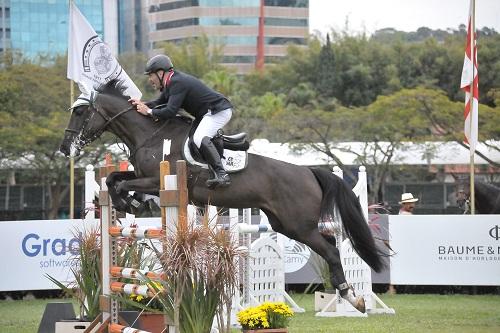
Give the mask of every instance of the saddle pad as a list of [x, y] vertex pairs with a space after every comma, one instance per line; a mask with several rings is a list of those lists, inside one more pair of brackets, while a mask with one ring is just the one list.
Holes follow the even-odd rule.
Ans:
[[[224, 157], [220, 159], [227, 173], [233, 173], [242, 170], [246, 168], [248, 155], [247, 151], [235, 151], [224, 149]], [[202, 163], [195, 160], [192, 156], [189, 147], [187, 139], [183, 149], [183, 154], [188, 164], [195, 165], [208, 170], [208, 166], [206, 163]]]

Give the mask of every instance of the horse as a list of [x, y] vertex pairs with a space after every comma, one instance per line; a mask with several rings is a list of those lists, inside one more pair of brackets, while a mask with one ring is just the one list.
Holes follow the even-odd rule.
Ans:
[[[500, 214], [500, 188], [496, 186], [476, 180], [474, 182], [474, 189], [475, 209], [478, 214]], [[464, 213], [469, 212], [470, 208], [469, 206], [470, 202], [470, 181], [462, 181], [458, 183], [457, 196], [457, 204], [460, 209], [464, 209]]]
[[[346, 280], [335, 238], [321, 233], [318, 227], [319, 221], [330, 221], [338, 208], [345, 233], [350, 240], [355, 250], [368, 265], [377, 272], [383, 269], [382, 253], [376, 245], [370, 229], [364, 217], [358, 199], [346, 183], [327, 169], [299, 166], [259, 155], [248, 153], [247, 168], [231, 175], [232, 182], [229, 187], [210, 189], [205, 183], [209, 176], [209, 170], [196, 165], [188, 165], [188, 200], [199, 207], [208, 204], [228, 208], [259, 208], [265, 213], [273, 230], [308, 246], [326, 260], [331, 273], [329, 278], [343, 298], [347, 299], [358, 311], [365, 312], [365, 303], [361, 296], [356, 296], [354, 289]], [[159, 190], [159, 164], [164, 158], [171, 163], [171, 171], [175, 172], [175, 161], [183, 159], [183, 146], [192, 124], [180, 116], [158, 121], [136, 112], [122, 93], [119, 82], [112, 81], [97, 89], [97, 96], [85, 104], [72, 106], [71, 115], [59, 150], [68, 157], [72, 151], [77, 152], [100, 136], [105, 131], [113, 133], [130, 149], [129, 160], [134, 167], [134, 171], [111, 173], [106, 180], [111, 198], [117, 210], [126, 211], [128, 201], [124, 200], [130, 190], [158, 196]], [[164, 156], [162, 147], [164, 139], [171, 140], [170, 154]]]

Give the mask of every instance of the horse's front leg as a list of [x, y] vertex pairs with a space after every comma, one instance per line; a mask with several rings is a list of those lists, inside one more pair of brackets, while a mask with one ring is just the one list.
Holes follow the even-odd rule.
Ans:
[[[159, 181], [156, 177], [137, 178], [134, 173], [133, 177], [129, 175], [123, 175], [121, 178], [118, 174], [113, 176], [111, 174], [106, 181], [113, 204], [117, 210], [135, 214], [142, 211], [148, 207], [144, 200], [144, 194], [158, 195]], [[134, 195], [129, 195], [129, 191], [135, 191]]]
[[119, 188], [123, 183], [131, 180], [136, 179], [135, 173], [130, 171], [122, 172], [124, 171], [116, 171], [109, 174], [106, 179], [106, 183], [108, 190], [108, 192], [112, 200], [113, 206], [119, 211], [127, 211], [126, 209], [128, 205], [127, 200], [128, 196], [128, 192], [123, 191]]

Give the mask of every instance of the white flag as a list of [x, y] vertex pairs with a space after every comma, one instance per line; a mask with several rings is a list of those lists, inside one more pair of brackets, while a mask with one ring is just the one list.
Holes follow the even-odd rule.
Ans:
[[80, 90], [84, 95], [89, 96], [92, 90], [99, 85], [104, 84], [114, 79], [122, 81], [127, 88], [124, 93], [127, 96], [140, 99], [142, 94], [112, 54], [109, 48], [98, 36], [95, 31], [82, 14], [74, 3], [70, 0], [69, 13], [68, 54], [67, 78], [75, 81], [78, 85]]

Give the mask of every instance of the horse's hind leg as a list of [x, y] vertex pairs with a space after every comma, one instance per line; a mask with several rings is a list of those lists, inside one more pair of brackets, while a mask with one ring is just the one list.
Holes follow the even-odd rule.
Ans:
[[330, 273], [330, 281], [335, 288], [339, 290], [341, 296], [352, 304], [355, 308], [361, 312], [365, 313], [365, 304], [364, 300], [361, 296], [355, 297], [353, 290], [349, 286], [346, 280], [340, 257], [339, 251], [335, 245], [335, 238], [331, 236], [324, 237], [317, 228], [308, 233], [304, 233], [295, 239], [309, 246], [314, 251], [320, 255], [327, 262]]

